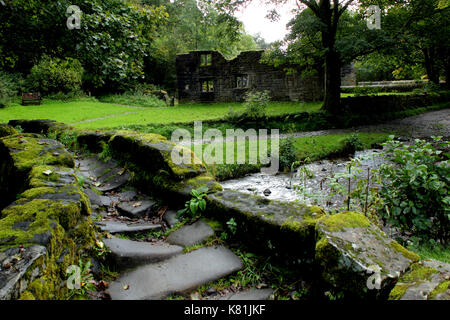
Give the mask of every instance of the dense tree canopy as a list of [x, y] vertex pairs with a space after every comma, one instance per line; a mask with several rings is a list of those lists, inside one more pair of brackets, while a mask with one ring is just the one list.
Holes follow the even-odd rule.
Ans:
[[[197, 49], [220, 50], [228, 59], [243, 50], [258, 48], [253, 38], [243, 32], [242, 24], [233, 16], [216, 10], [206, 2], [197, 2], [193, 0], [177, 0], [172, 3], [168, 0], [65, 0], [56, 1], [35, 0], [6, 0], [0, 11], [0, 68], [7, 71], [28, 74], [33, 66], [39, 63], [43, 55], [58, 58], [76, 58], [82, 63], [84, 70], [84, 87], [90, 90], [113, 91], [124, 89], [137, 81], [146, 81], [174, 88], [175, 78], [175, 55]], [[81, 11], [80, 28], [69, 29], [66, 24], [71, 13], [67, 13], [67, 8], [72, 5], [78, 6]]]

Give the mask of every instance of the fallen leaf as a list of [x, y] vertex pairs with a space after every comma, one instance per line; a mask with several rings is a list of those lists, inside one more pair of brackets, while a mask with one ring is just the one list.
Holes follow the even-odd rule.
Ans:
[[138, 202], [132, 205], [133, 207], [137, 207], [142, 205], [142, 202]]
[[118, 176], [119, 174], [120, 176], [124, 174], [125, 172], [125, 168], [123, 168], [118, 172]]
[[100, 182], [96, 182], [95, 181], [94, 186], [98, 187], [102, 184]]
[[128, 290], [130, 286], [127, 284], [123, 286], [124, 291], [125, 290]]
[[158, 210], [157, 214], [161, 217], [164, 215], [168, 208], [168, 206], [164, 206], [162, 207]]
[[51, 175], [51, 174], [54, 172], [50, 170], [47, 170], [43, 171], [43, 174], [47, 176]]

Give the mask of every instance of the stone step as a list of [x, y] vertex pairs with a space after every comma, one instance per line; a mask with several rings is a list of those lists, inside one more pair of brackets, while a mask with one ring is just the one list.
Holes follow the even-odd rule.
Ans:
[[134, 233], [148, 231], [158, 231], [162, 229], [162, 227], [160, 224], [142, 223], [129, 223], [117, 221], [111, 221], [105, 220], [107, 221], [98, 221], [94, 223], [103, 231], [108, 232], [112, 234], [117, 233]]
[[191, 246], [202, 242], [206, 240], [210, 236], [214, 235], [214, 230], [205, 222], [200, 220], [191, 225], [186, 225], [179, 229], [173, 232], [167, 237], [166, 241], [171, 244], [183, 246]]
[[147, 200], [140, 200], [142, 201], [121, 202], [117, 207], [123, 215], [125, 215], [132, 218], [142, 218], [148, 215], [149, 210], [157, 203], [155, 201]]
[[118, 238], [104, 239], [105, 245], [109, 248], [114, 259], [119, 267], [124, 269], [128, 269], [135, 266], [162, 261], [183, 252], [183, 248], [179, 246], [175, 246], [166, 244], [154, 244], [147, 242], [141, 242]]
[[104, 192], [116, 189], [122, 186], [128, 182], [130, 178], [129, 173], [119, 166], [117, 162], [113, 160], [109, 160], [106, 162], [99, 160], [95, 157], [88, 157], [90, 158], [76, 160], [76, 166], [80, 172], [80, 174], [86, 178], [86, 181], [96, 187], [98, 191]]
[[176, 216], [177, 214], [177, 212], [173, 210], [167, 210], [163, 216], [163, 220], [167, 223], [170, 228], [174, 227], [176, 223], [180, 222], [179, 221]]
[[105, 196], [97, 194], [93, 190], [89, 189], [83, 189], [84, 193], [88, 196], [92, 205], [102, 206], [106, 206], [108, 207], [114, 205], [112, 204], [118, 200], [111, 197]]
[[222, 246], [217, 247], [205, 247], [186, 254], [179, 255], [160, 263], [147, 265], [139, 267], [133, 271], [124, 273], [120, 278], [110, 284], [109, 291], [110, 295], [113, 300], [146, 300], [161, 299], [171, 294], [188, 292], [202, 285], [226, 276], [239, 270], [242, 268], [242, 261], [233, 252]]

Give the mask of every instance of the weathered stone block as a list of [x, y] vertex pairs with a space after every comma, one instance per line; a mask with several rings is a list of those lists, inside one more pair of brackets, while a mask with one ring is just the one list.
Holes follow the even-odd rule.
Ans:
[[[112, 137], [109, 144], [112, 151], [117, 158], [134, 163], [144, 169], [150, 174], [155, 174], [161, 171], [165, 171], [169, 173], [174, 180], [182, 180], [194, 177], [206, 172], [204, 165], [200, 162], [190, 150], [185, 149], [190, 155], [191, 163], [185, 164], [175, 164], [172, 160], [172, 151], [176, 145], [168, 141], [165, 137], [155, 134], [118, 134]], [[199, 164], [194, 163], [197, 161]]]
[[367, 297], [386, 298], [393, 287], [397, 278], [407, 271], [411, 264], [419, 260], [419, 256], [407, 250], [389, 237], [360, 213], [352, 212], [344, 212], [325, 217], [318, 222], [316, 228], [317, 236], [316, 251], [315, 255], [317, 263], [321, 266], [323, 279], [340, 291], [360, 298]]
[[276, 252], [280, 254], [285, 253], [289, 254], [293, 260], [302, 259], [306, 262], [312, 262], [314, 254], [315, 240], [315, 225], [325, 213], [321, 208], [300, 203], [290, 203], [270, 200], [263, 197], [251, 195], [229, 190], [207, 195], [207, 215], [211, 215], [224, 223], [233, 217], [236, 222], [238, 236], [254, 248]]
[[28, 174], [33, 166], [42, 165], [60, 165], [74, 168], [74, 161], [72, 156], [64, 148], [62, 144], [54, 140], [47, 139], [35, 134], [16, 134], [0, 138], [0, 192], [2, 196], [0, 203], [0, 209], [15, 199], [16, 194], [21, 192], [27, 187], [28, 179]]
[[450, 264], [430, 259], [421, 261], [412, 265], [409, 271], [400, 277], [394, 289], [390, 292], [389, 299], [394, 300], [450, 300]]

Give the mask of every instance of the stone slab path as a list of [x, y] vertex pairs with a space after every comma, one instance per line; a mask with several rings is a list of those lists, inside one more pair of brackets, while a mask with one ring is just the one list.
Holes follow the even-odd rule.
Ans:
[[109, 292], [113, 300], [140, 300], [161, 299], [175, 293], [183, 293], [194, 289], [202, 285], [221, 278], [239, 270], [242, 268], [242, 262], [235, 254], [225, 247], [221, 246], [219, 247], [205, 247], [186, 254], [180, 255], [158, 264], [152, 264], [137, 268], [136, 270], [123, 274], [119, 279], [110, 285]]
[[157, 262], [164, 260], [183, 252], [183, 247], [165, 244], [154, 244], [147, 242], [141, 242], [118, 238], [104, 239], [105, 245], [109, 248], [118, 266], [125, 268], [129, 268], [133, 266]]
[[[149, 237], [149, 232], [163, 231], [176, 225], [178, 221], [176, 209], [164, 207], [162, 214], [155, 200], [131, 188], [128, 184], [130, 177], [128, 172], [113, 160], [103, 161], [94, 156], [76, 160], [77, 174], [85, 178], [85, 192], [91, 201], [94, 217], [102, 219], [94, 222], [100, 230], [108, 234], [103, 241], [110, 252], [111, 259], [122, 273], [117, 280], [111, 283], [108, 290], [110, 298], [119, 300], [138, 299], [162, 299], [173, 293], [184, 293], [242, 269], [242, 262], [238, 256], [224, 246], [212, 247], [204, 247], [187, 253], [183, 253], [185, 247], [203, 243], [207, 239], [214, 235], [214, 231], [206, 222], [199, 220], [192, 224], [186, 224], [170, 234], [166, 239], [155, 240]], [[128, 237], [135, 238], [136, 240], [127, 239]]]
[[191, 246], [202, 242], [208, 238], [214, 235], [214, 231], [208, 224], [203, 221], [198, 221], [191, 225], [185, 226], [175, 231], [169, 235], [166, 241], [171, 244], [183, 246]]

